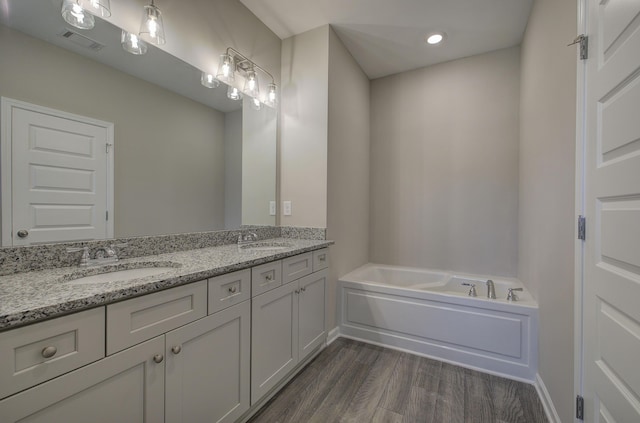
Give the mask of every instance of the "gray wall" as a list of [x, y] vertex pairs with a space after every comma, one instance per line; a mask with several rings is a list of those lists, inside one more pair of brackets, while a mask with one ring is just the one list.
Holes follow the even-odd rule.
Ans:
[[574, 229], [575, 221], [574, 202], [575, 192], [576, 48], [566, 48], [567, 40], [574, 39], [577, 29], [577, 3], [573, 0], [535, 0], [522, 46], [521, 63], [521, 86], [519, 218], [519, 278], [526, 284], [538, 301], [540, 310], [539, 347], [539, 373], [563, 422], [573, 421], [574, 393], [573, 379], [574, 361]]
[[280, 158], [281, 162], [280, 179], [280, 195], [282, 201], [292, 201], [292, 216], [283, 216], [280, 207], [280, 225], [288, 226], [327, 227], [327, 151], [329, 26], [327, 25], [284, 40], [282, 44], [282, 82], [280, 118]]
[[337, 242], [330, 250], [331, 270], [328, 288], [327, 305], [328, 329], [336, 326], [335, 314], [336, 308], [336, 284], [339, 277], [368, 262], [369, 244], [369, 144], [370, 124], [369, 120], [370, 84], [368, 79], [334, 32], [329, 30], [329, 103], [328, 126], [328, 190], [327, 213], [327, 237]]
[[480, 274], [515, 276], [517, 270], [518, 149], [519, 70], [519, 47], [513, 47], [374, 80], [371, 84], [371, 190], [370, 261], [389, 264], [415, 266]]
[[0, 27], [0, 95], [114, 123], [115, 133], [115, 205], [115, 236], [120, 237], [224, 229], [224, 145], [224, 114], [151, 84], [5, 27]]

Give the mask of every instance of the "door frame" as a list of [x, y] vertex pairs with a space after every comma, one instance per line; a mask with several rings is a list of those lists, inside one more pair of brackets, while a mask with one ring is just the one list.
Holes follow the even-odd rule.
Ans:
[[[580, 215], [590, 218], [592, 216], [586, 216], [585, 191], [585, 171], [587, 142], [586, 133], [586, 114], [587, 110], [586, 97], [586, 61], [578, 58], [576, 70], [577, 74], [576, 107], [576, 134], [575, 183], [575, 215], [576, 223], [575, 227], [574, 266], [574, 397], [583, 395], [584, 342], [583, 329], [584, 318], [583, 313], [584, 302], [583, 293], [584, 289], [585, 249], [585, 241], [578, 239], [578, 229], [577, 220]], [[577, 0], [577, 35], [582, 34], [589, 35], [588, 20], [588, 0]], [[574, 415], [573, 422], [582, 422]]]
[[5, 97], [0, 97], [0, 202], [1, 232], [1, 246], [6, 247], [13, 246], [12, 228], [13, 224], [12, 201], [13, 194], [12, 187], [12, 116], [14, 108], [18, 108], [93, 125], [105, 129], [107, 133], [107, 143], [111, 144], [110, 152], [107, 156], [107, 183], [106, 194], [107, 198], [106, 207], [109, 218], [106, 223], [107, 234], [106, 239], [114, 238], [114, 158], [115, 154], [114, 133], [114, 124], [109, 122], [67, 112]]

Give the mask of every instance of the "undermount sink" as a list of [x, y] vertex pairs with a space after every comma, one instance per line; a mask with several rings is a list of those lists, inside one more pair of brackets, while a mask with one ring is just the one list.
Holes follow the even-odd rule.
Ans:
[[243, 245], [239, 245], [239, 249], [245, 251], [277, 251], [286, 249], [291, 248], [294, 246], [292, 243], [284, 242], [253, 242]]
[[176, 269], [179, 265], [171, 263], [155, 263], [151, 264], [140, 264], [133, 268], [124, 268], [116, 266], [106, 266], [102, 268], [88, 269], [82, 272], [78, 272], [67, 276], [63, 278], [66, 284], [73, 285], [102, 284], [112, 282], [124, 282], [137, 279], [164, 274]]

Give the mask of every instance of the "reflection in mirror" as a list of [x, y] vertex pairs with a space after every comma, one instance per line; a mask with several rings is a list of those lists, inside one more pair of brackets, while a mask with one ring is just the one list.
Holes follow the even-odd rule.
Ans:
[[[276, 164], [276, 110], [263, 105], [259, 110], [252, 110], [248, 96], [243, 102], [227, 100], [225, 84], [213, 90], [200, 85], [201, 71], [150, 45], [145, 55], [135, 56], [124, 51], [120, 44], [121, 30], [97, 17], [93, 30], [84, 31], [69, 27], [60, 16], [60, 4], [46, 0], [8, 0], [3, 3], [0, 26], [0, 96], [99, 121], [113, 124], [113, 196], [111, 219], [115, 238], [238, 228], [242, 225], [275, 225], [275, 216], [270, 214], [270, 203], [275, 200]], [[31, 209], [29, 219], [33, 226], [29, 228], [15, 227], [4, 218], [14, 204], [5, 196], [7, 177], [3, 181], [3, 245], [30, 245], [29, 236], [22, 238], [12, 235], [23, 229], [32, 234], [42, 228], [55, 229], [59, 222], [45, 221]], [[54, 193], [65, 190], [48, 188], [49, 202], [56, 204]], [[84, 236], [61, 238], [57, 241], [88, 239]], [[86, 223], [67, 221], [67, 225], [81, 226]], [[17, 142], [3, 135], [3, 143]], [[92, 210], [93, 215], [105, 215], [100, 211]], [[7, 119], [2, 120], [4, 135]]]

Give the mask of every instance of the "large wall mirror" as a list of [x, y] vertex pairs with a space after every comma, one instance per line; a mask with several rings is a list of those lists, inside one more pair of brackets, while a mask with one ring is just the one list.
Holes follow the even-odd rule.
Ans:
[[[251, 107], [249, 98], [238, 101], [228, 100], [226, 85], [211, 89], [200, 85], [200, 71], [150, 44], [146, 55], [135, 56], [123, 50], [120, 44], [121, 29], [97, 18], [95, 26], [90, 32], [72, 28], [60, 17], [60, 1], [44, 0], [3, 0], [0, 12], [0, 97], [112, 124], [113, 188], [111, 211], [112, 232], [104, 236], [116, 238], [239, 228], [243, 225], [275, 225], [276, 167], [276, 110], [263, 105], [257, 110]], [[55, 163], [45, 171], [14, 172], [11, 187], [5, 175], [1, 185], [14, 190], [10, 196], [3, 195], [2, 209], [5, 214], [24, 217], [35, 225], [27, 237], [14, 236], [21, 228], [12, 224], [2, 215], [3, 245], [28, 245], [65, 240], [55, 239], [58, 222], [50, 212], [58, 198], [74, 190], [91, 190], [92, 179], [86, 184], [79, 182], [56, 189], [56, 178], [81, 181], [58, 172]], [[45, 206], [28, 208], [26, 212], [6, 212], [21, 195], [17, 190], [21, 187], [46, 192]], [[16, 133], [6, 129], [11, 117], [3, 116], [3, 165], [21, 163], [6, 157], [13, 152], [7, 140]], [[58, 210], [58, 217], [69, 227], [86, 225], [86, 214]], [[61, 156], [56, 140], [28, 141], [43, 151]], [[83, 152], [64, 150], [67, 155], [82, 156]], [[38, 238], [38, 229], [53, 235]], [[74, 213], [81, 217], [79, 223], [73, 220]], [[88, 239], [71, 236], [71, 240]]]

